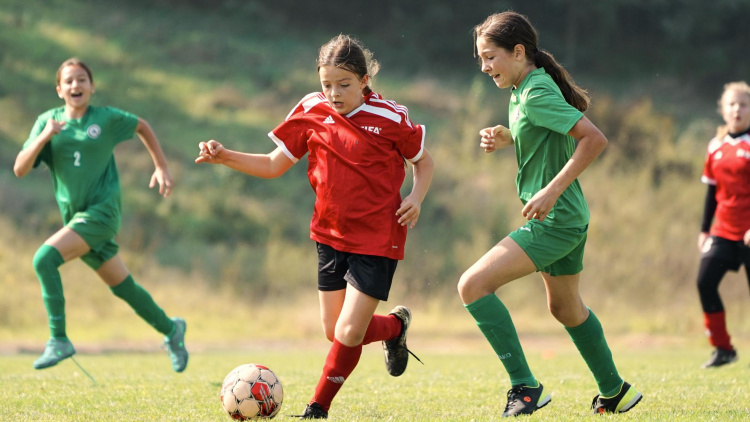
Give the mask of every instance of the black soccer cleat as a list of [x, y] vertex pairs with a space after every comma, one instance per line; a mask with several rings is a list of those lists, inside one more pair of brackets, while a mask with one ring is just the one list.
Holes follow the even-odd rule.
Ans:
[[396, 377], [404, 373], [407, 366], [409, 355], [410, 354], [422, 364], [421, 360], [409, 350], [406, 345], [406, 336], [411, 320], [411, 313], [409, 309], [403, 306], [396, 306], [390, 313], [401, 321], [402, 329], [400, 334], [396, 337], [382, 342], [384, 350], [386, 368], [390, 375]]
[[518, 386], [514, 386], [507, 392], [508, 401], [505, 410], [501, 417], [513, 417], [524, 414], [530, 414], [547, 405], [551, 400], [551, 396], [545, 393], [543, 385], [540, 383], [535, 388], [522, 385]]
[[323, 407], [314, 401], [306, 406], [305, 410], [302, 415], [296, 415], [293, 417], [299, 417], [300, 420], [309, 419], [328, 419], [328, 412], [322, 408]]
[[625, 381], [620, 389], [620, 391], [616, 396], [609, 398], [604, 398], [599, 395], [594, 397], [591, 408], [593, 409], [593, 414], [608, 414], [623, 413], [633, 408], [642, 398], [642, 394]]
[[738, 355], [735, 349], [729, 350], [717, 348], [712, 354], [709, 360], [705, 362], [702, 366], [702, 368], [708, 368], [717, 367], [734, 362], [738, 360]]

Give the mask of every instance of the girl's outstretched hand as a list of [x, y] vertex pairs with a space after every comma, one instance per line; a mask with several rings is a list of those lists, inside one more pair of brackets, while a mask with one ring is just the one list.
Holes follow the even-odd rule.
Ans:
[[207, 142], [199, 142], [199, 156], [195, 160], [196, 163], [204, 163], [219, 164], [223, 163], [224, 153], [226, 150], [222, 144], [214, 140], [211, 140]]

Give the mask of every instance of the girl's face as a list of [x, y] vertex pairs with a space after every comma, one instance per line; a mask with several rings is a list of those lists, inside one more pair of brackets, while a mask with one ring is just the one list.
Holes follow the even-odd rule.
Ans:
[[478, 55], [481, 61], [481, 71], [491, 76], [493, 80], [500, 89], [507, 88], [513, 86], [518, 86], [528, 72], [523, 48], [519, 45], [511, 52], [508, 51], [493, 44], [483, 36], [479, 36], [476, 43]]
[[725, 122], [730, 133], [740, 133], [750, 128], [750, 93], [740, 90], [734, 89], [730, 89], [723, 94], [721, 101], [721, 114]]
[[321, 66], [319, 70], [319, 75], [322, 88], [324, 94], [329, 103], [338, 114], [345, 115], [357, 108], [364, 102], [363, 94], [363, 90], [367, 84], [368, 76], [366, 75], [360, 80], [355, 73], [333, 66]]
[[64, 100], [67, 106], [76, 109], [88, 107], [89, 100], [91, 95], [94, 91], [94, 86], [85, 70], [79, 66], [71, 65], [62, 69], [60, 76], [60, 80], [57, 86], [57, 92], [59, 97]]

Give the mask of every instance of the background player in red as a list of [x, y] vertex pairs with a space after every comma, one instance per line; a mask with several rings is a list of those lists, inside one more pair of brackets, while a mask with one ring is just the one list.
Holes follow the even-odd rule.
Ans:
[[[349, 36], [338, 35], [319, 49], [318, 70], [322, 91], [305, 96], [278, 127], [268, 134], [278, 147], [269, 154], [250, 154], [229, 150], [217, 141], [199, 142], [200, 154], [195, 162], [221, 164], [253, 176], [268, 178], [277, 178], [308, 153], [308, 176], [316, 197], [310, 235], [318, 246], [318, 285], [322, 324], [326, 337], [333, 343], [314, 394], [301, 419], [326, 419], [332, 400], [359, 361], [363, 345], [383, 340], [387, 371], [394, 376], [402, 375], [407, 365], [406, 333], [412, 315], [406, 307], [398, 306], [388, 315], [373, 315], [379, 302], [387, 299], [397, 262], [403, 258], [407, 227], [413, 228], [418, 221], [422, 203], [431, 182], [434, 164], [431, 156], [424, 146], [424, 127], [411, 122], [406, 108], [371, 91], [369, 84], [378, 69], [377, 63], [359, 41]], [[406, 161], [413, 163], [414, 181], [411, 193], [401, 200], [400, 189], [405, 177]]]
[[725, 85], [723, 93], [718, 103], [720, 112], [725, 124], [717, 129], [717, 134], [709, 143], [702, 181], [708, 185], [704, 213], [697, 245], [702, 253], [698, 277], [698, 290], [704, 314], [704, 321], [710, 344], [716, 348], [709, 360], [703, 364], [704, 368], [721, 366], [737, 360], [737, 353], [731, 343], [727, 329], [724, 309], [718, 288], [723, 277], [728, 270], [737, 271], [743, 263], [750, 283], [750, 86], [744, 82], [733, 82]]
[[65, 226], [50, 237], [38, 250], [33, 259], [33, 265], [41, 284], [44, 303], [48, 313], [51, 336], [42, 355], [33, 363], [36, 369], [48, 368], [76, 353], [66, 333], [65, 302], [62, 283], [58, 268], [65, 262], [80, 257], [110, 288], [113, 294], [127, 302], [139, 316], [164, 335], [174, 371], [182, 372], [188, 363], [188, 353], [184, 345], [185, 321], [181, 318], [169, 318], [145, 289], [133, 280], [118, 251], [120, 246], [114, 240], [121, 224], [121, 191], [113, 151], [115, 146], [137, 134], [150, 153], [155, 167], [149, 187], [159, 186], [159, 193], [166, 197], [170, 193], [172, 182], [165, 157], [155, 134], [147, 122], [132, 114], [115, 108], [90, 106], [90, 99], [95, 90], [92, 73], [87, 65], [75, 58], [64, 61], [57, 73], [57, 93], [66, 106], [52, 109], [39, 116], [28, 138], [16, 159], [14, 173], [21, 178], [43, 161], [50, 170], [56, 197]]

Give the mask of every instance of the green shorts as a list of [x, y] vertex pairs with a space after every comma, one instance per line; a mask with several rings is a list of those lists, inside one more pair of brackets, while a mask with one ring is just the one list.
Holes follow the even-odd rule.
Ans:
[[553, 276], [573, 275], [581, 272], [583, 268], [583, 258], [588, 226], [569, 228], [556, 228], [547, 226], [537, 220], [532, 220], [509, 235], [526, 253], [535, 265], [538, 271], [548, 273]]
[[112, 224], [111, 218], [107, 218], [99, 214], [96, 209], [91, 209], [86, 211], [75, 213], [66, 226], [82, 237], [91, 250], [85, 254], [81, 256], [81, 260], [94, 270], [98, 270], [102, 264], [117, 255], [120, 246], [114, 241], [117, 231], [113, 226], [117, 227], [120, 224]]

